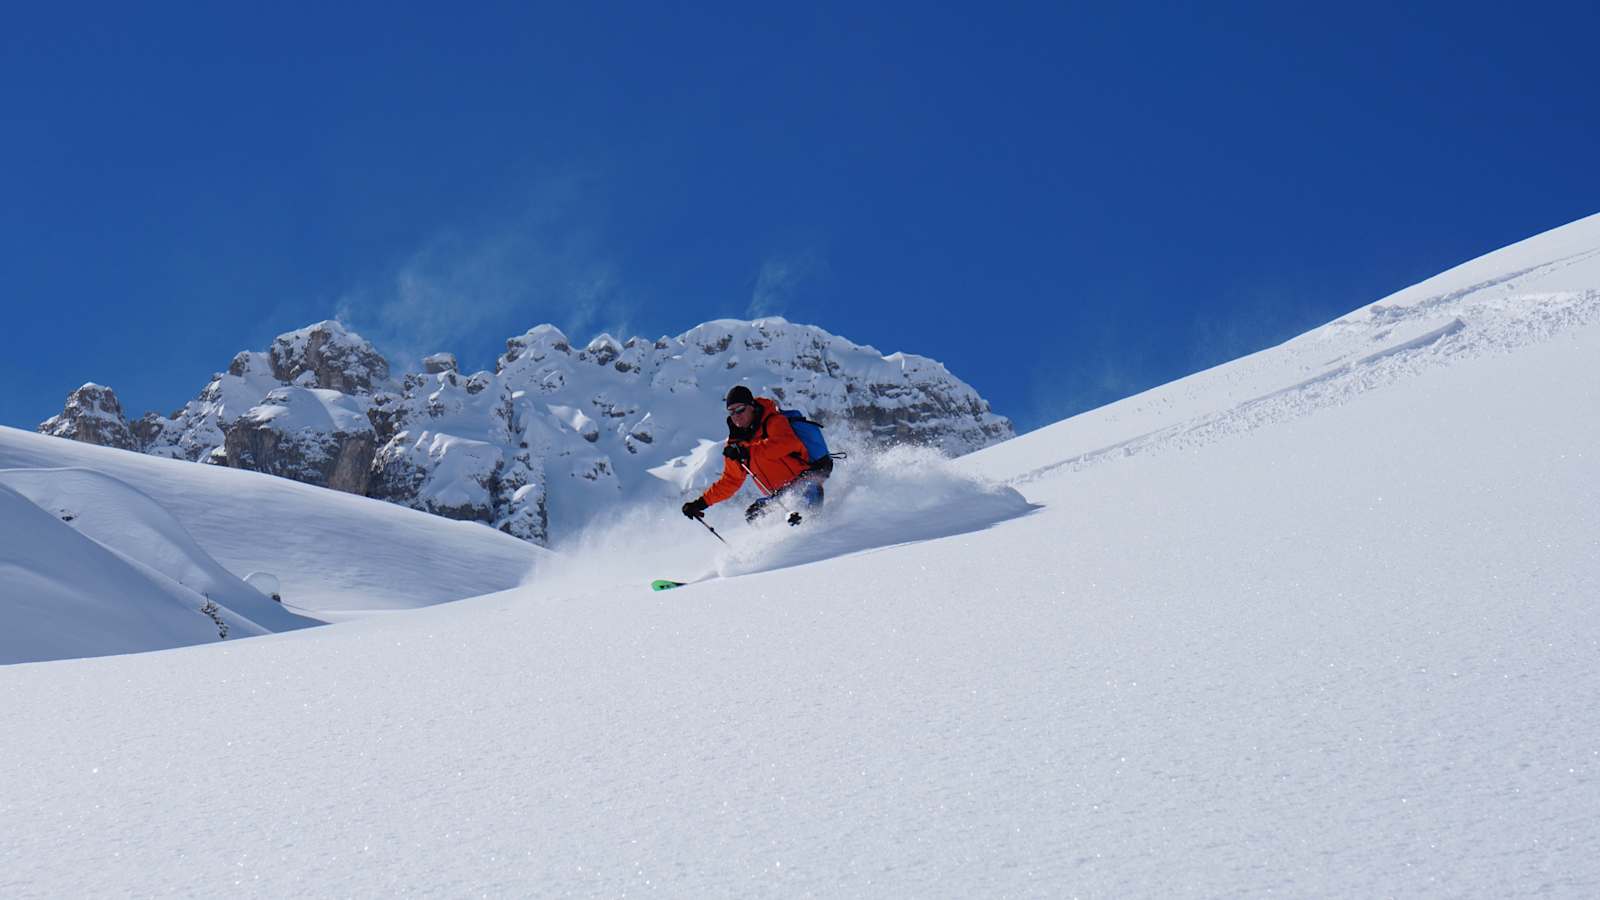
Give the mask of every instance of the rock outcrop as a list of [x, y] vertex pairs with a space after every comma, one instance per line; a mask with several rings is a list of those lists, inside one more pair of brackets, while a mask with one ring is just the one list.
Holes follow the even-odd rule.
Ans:
[[37, 430], [42, 433], [97, 445], [125, 449], [136, 449], [139, 443], [123, 412], [120, 402], [112, 389], [92, 382], [83, 385], [69, 394], [63, 412], [40, 424]]
[[[167, 417], [149, 412], [133, 426], [143, 453], [227, 465], [226, 436], [238, 421], [259, 405], [283, 405], [267, 401], [268, 395], [285, 387], [330, 391], [352, 398], [365, 417], [373, 400], [373, 392], [392, 388], [387, 362], [370, 343], [340, 323], [329, 320], [277, 337], [268, 352], [247, 351], [236, 354], [225, 371], [217, 373], [196, 398]], [[250, 457], [267, 472], [275, 469], [252, 453]], [[235, 440], [242, 452], [249, 441]]]
[[[276, 337], [268, 353], [273, 376], [282, 382], [302, 384], [349, 394], [368, 393], [387, 382], [389, 377], [389, 363], [369, 343], [336, 321], [329, 320]], [[302, 381], [308, 374], [310, 381]]]
[[225, 431], [223, 455], [229, 467], [251, 469], [310, 484], [363, 495], [368, 491], [376, 447], [375, 432], [360, 398], [325, 389], [282, 387], [269, 392], [261, 403], [233, 422]]

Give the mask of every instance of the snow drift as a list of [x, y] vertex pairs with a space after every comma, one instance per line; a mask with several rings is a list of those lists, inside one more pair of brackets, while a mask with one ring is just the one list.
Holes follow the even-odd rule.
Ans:
[[0, 628], [0, 662], [12, 663], [167, 648], [218, 640], [230, 633], [236, 636], [261, 635], [267, 630], [233, 611], [213, 605], [208, 613], [206, 596], [81, 534], [0, 479], [0, 581], [5, 587]]
[[207, 600], [213, 601], [269, 631], [285, 631], [321, 623], [292, 613], [226, 570], [196, 543], [186, 529], [164, 508], [146, 494], [106, 474], [86, 469], [0, 469], [0, 482], [71, 525], [76, 531], [138, 566], [152, 569]]
[[[5, 662], [140, 651], [219, 640], [219, 626], [199, 609], [212, 602], [228, 627], [228, 639], [294, 629], [368, 611], [413, 608], [513, 586], [547, 552], [478, 524], [449, 521], [392, 505], [245, 471], [186, 463], [0, 428], [0, 481], [11, 493], [7, 503], [25, 519], [7, 517], [9, 529], [24, 529], [42, 514], [53, 524], [8, 551], [10, 563], [0, 574], [0, 628], [14, 637], [0, 657]], [[121, 597], [142, 611], [138, 628], [100, 610]], [[275, 602], [240, 579], [254, 573], [277, 580], [283, 603]]]

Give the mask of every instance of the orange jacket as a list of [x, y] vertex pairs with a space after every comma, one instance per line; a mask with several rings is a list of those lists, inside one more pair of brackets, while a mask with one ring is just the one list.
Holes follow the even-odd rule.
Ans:
[[[788, 485], [807, 470], [810, 462], [805, 447], [793, 430], [787, 418], [781, 414], [775, 401], [758, 396], [755, 400], [760, 414], [753, 428], [754, 435], [743, 440], [730, 435], [727, 444], [743, 443], [750, 451], [749, 468], [758, 480], [758, 485], [775, 492]], [[721, 477], [705, 491], [703, 498], [708, 505], [714, 505], [735, 496], [745, 480], [745, 471], [737, 461], [725, 457], [724, 471]]]

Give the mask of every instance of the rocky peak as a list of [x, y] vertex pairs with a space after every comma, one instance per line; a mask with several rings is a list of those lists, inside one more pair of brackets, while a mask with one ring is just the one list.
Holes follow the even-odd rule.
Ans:
[[[268, 352], [273, 376], [283, 382], [350, 393], [367, 393], [389, 381], [389, 364], [369, 342], [337, 321], [327, 320], [312, 326], [277, 336]], [[302, 377], [310, 373], [310, 384]]]
[[434, 375], [446, 372], [455, 372], [459, 370], [457, 360], [453, 353], [442, 352], [427, 356], [422, 360], [425, 374]]
[[623, 346], [611, 335], [603, 333], [592, 340], [579, 355], [580, 359], [591, 360], [597, 365], [603, 366], [610, 363], [623, 353]]
[[41, 423], [37, 429], [40, 433], [77, 440], [82, 442], [121, 449], [137, 449], [138, 444], [125, 417], [119, 400], [111, 388], [90, 382], [83, 385], [69, 394], [62, 413]]
[[532, 363], [542, 362], [558, 354], [566, 356], [571, 354], [571, 344], [566, 335], [553, 325], [543, 324], [531, 329], [523, 335], [507, 340], [507, 352], [500, 357], [496, 366], [496, 373], [500, 372], [513, 362], [524, 361]]

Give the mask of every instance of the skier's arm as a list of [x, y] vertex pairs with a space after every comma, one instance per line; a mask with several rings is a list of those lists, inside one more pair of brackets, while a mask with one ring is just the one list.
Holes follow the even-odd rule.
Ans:
[[745, 470], [738, 462], [731, 458], [724, 458], [724, 471], [721, 477], [707, 489], [702, 496], [708, 505], [714, 505], [730, 498], [735, 495], [743, 484], [745, 479]]

